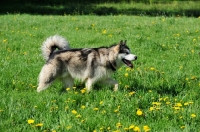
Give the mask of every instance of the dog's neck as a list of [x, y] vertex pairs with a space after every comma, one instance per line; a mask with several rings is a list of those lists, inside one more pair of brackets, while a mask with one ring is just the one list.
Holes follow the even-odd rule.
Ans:
[[116, 62], [115, 61], [113, 62], [109, 61], [110, 68], [114, 71], [116, 71], [117, 70], [115, 66], [116, 66]]

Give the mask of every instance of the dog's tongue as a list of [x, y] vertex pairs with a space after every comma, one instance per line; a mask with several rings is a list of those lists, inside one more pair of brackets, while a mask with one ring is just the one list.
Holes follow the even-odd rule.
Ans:
[[133, 68], [134, 66], [131, 62], [131, 61], [124, 59], [124, 62], [128, 67]]

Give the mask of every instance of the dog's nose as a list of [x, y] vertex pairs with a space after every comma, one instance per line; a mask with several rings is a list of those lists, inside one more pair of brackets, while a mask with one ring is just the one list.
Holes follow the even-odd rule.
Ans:
[[135, 60], [137, 60], [137, 56], [135, 56]]

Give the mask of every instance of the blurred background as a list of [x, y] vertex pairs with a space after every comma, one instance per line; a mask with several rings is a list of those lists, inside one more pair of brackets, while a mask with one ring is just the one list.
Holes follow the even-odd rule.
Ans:
[[79, 0], [9, 0], [5, 1], [0, 1], [0, 14], [28, 14], [51, 15], [141, 15], [156, 16], [160, 15], [165, 16], [179, 16], [196, 17], [200, 17], [200, 0], [187, 1], [179, 0], [173, 1], [175, 0], [83, 0], [85, 1]]

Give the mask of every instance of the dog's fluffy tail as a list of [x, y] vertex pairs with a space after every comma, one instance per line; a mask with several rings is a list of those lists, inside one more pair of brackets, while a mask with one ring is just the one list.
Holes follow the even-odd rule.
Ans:
[[51, 36], [44, 41], [41, 48], [42, 50], [43, 56], [46, 61], [48, 60], [51, 55], [56, 49], [61, 50], [65, 50], [66, 48], [66, 50], [70, 49], [69, 45], [66, 39], [60, 36], [56, 35], [55, 36]]

